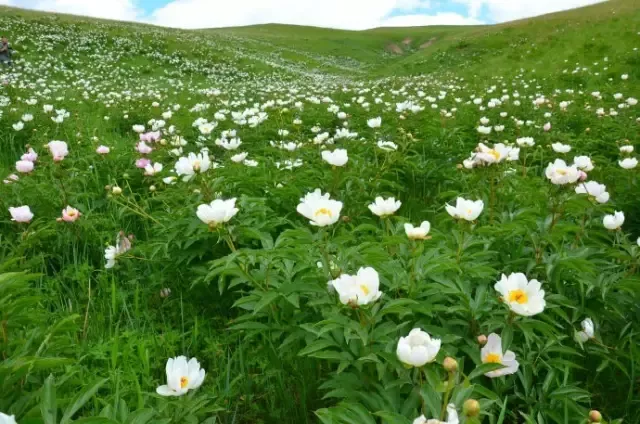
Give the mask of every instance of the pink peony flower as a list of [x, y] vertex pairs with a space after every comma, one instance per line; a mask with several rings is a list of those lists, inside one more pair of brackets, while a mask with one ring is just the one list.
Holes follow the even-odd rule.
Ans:
[[147, 165], [150, 165], [152, 161], [146, 158], [141, 158], [136, 161], [136, 166], [137, 168], [141, 168], [143, 169], [147, 167]]
[[77, 209], [70, 207], [72, 206], [67, 206], [66, 208], [62, 210], [62, 220], [66, 222], [73, 222], [77, 220], [81, 215], [81, 214]]
[[581, 170], [578, 171], [579, 175], [579, 181], [581, 181], [581, 182], [586, 180], [588, 176], [587, 173]]
[[543, 129], [546, 132], [550, 131], [552, 126], [550, 122], [548, 122], [544, 124]]
[[55, 140], [48, 143], [48, 147], [50, 151], [53, 156], [54, 161], [58, 162], [63, 160], [66, 155], [67, 157], [68, 153], [68, 147], [66, 142], [62, 141], [57, 141]]
[[101, 145], [96, 149], [96, 153], [98, 154], [105, 155], [109, 153], [110, 152], [110, 148], [106, 146], [102, 145]]
[[136, 145], [136, 149], [139, 153], [143, 154], [147, 154], [151, 153], [153, 149], [149, 146], [143, 141], [141, 141]]
[[38, 156], [38, 154], [31, 148], [29, 148], [28, 152], [22, 155], [21, 158], [22, 161], [27, 161], [34, 162], [37, 160]]
[[16, 170], [21, 173], [28, 173], [34, 170], [34, 163], [30, 161], [26, 160], [21, 160], [16, 162]]
[[9, 207], [9, 211], [12, 217], [12, 220], [18, 222], [23, 223], [27, 223], [32, 220], [34, 216], [31, 211], [29, 206], [22, 206], [18, 207]]

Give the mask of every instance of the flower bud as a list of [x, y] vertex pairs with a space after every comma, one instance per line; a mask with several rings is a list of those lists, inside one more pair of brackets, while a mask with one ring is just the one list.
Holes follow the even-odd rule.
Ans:
[[591, 410], [589, 414], [589, 421], [592, 423], [600, 423], [602, 420], [602, 416], [600, 412], [596, 410]]
[[171, 293], [171, 289], [169, 288], [162, 288], [160, 292], [160, 296], [161, 298], [165, 298], [169, 297]]
[[481, 345], [485, 345], [487, 342], [487, 336], [483, 335], [479, 335], [477, 338], [478, 343]]
[[463, 407], [463, 413], [468, 417], [475, 417], [479, 415], [480, 411], [480, 405], [478, 401], [474, 399], [469, 399], [464, 402]]
[[443, 362], [443, 366], [447, 371], [451, 373], [456, 371], [458, 368], [458, 364], [456, 360], [454, 358], [450, 357], [446, 357]]
[[113, 188], [109, 185], [105, 185], [104, 189], [107, 191], [109, 191]]
[[156, 191], [156, 187], [155, 185], [151, 185], [149, 188], [150, 191], [152, 192]]
[[122, 189], [120, 187], [116, 186], [115, 185], [112, 189], [112, 193], [115, 195], [120, 195], [122, 193]]

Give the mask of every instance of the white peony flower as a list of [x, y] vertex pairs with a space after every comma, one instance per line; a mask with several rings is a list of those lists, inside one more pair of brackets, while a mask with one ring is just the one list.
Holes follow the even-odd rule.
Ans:
[[430, 230], [430, 223], [427, 221], [423, 221], [419, 227], [415, 227], [409, 223], [404, 224], [405, 233], [409, 239], [418, 240], [423, 240], [428, 238], [428, 234]]
[[441, 339], [432, 339], [430, 335], [418, 328], [413, 328], [406, 337], [401, 337], [398, 343], [396, 353], [400, 361], [405, 364], [414, 367], [421, 367], [426, 364], [434, 361], [441, 347]]
[[199, 205], [196, 212], [197, 217], [203, 222], [213, 228], [227, 222], [236, 215], [239, 210], [235, 206], [236, 199], [233, 198], [228, 200], [217, 199], [208, 204]]
[[580, 174], [576, 165], [568, 166], [563, 159], [556, 159], [554, 163], [549, 163], [546, 169], [545, 173], [548, 179], [554, 184], [558, 185], [562, 185], [576, 182], [580, 178]]
[[587, 318], [581, 322], [582, 331], [575, 332], [575, 340], [581, 343], [584, 343], [590, 339], [594, 338], [595, 331], [594, 324], [591, 318]]
[[348, 157], [347, 150], [343, 149], [336, 149], [332, 152], [326, 150], [322, 151], [321, 155], [323, 160], [328, 163], [334, 166], [338, 166], [340, 167], [345, 165], [348, 161]]
[[305, 197], [300, 199], [300, 203], [297, 207], [298, 213], [309, 219], [311, 225], [322, 227], [334, 224], [338, 221], [343, 206], [342, 202], [330, 199], [330, 194], [327, 193], [323, 195], [320, 189], [316, 189], [316, 190], [305, 195]]
[[526, 276], [522, 273], [511, 273], [508, 277], [503, 273], [501, 280], [494, 285], [495, 290], [501, 294], [502, 301], [506, 303], [512, 311], [519, 315], [526, 316], [532, 316], [542, 312], [547, 304], [544, 299], [545, 291], [541, 289], [541, 283], [535, 279], [528, 281]]
[[359, 269], [356, 275], [343, 274], [336, 279], [329, 282], [329, 285], [333, 287], [338, 294], [342, 304], [361, 305], [366, 305], [377, 300], [381, 297], [382, 293], [379, 289], [379, 277], [377, 272], [371, 267], [364, 267]]
[[482, 200], [473, 201], [471, 200], [467, 200], [459, 196], [456, 201], [455, 207], [448, 204], [444, 206], [446, 210], [453, 218], [459, 219], [463, 219], [468, 221], [472, 221], [476, 220], [481, 213], [484, 207], [484, 204]]
[[610, 230], [618, 230], [623, 224], [625, 220], [624, 212], [619, 211], [615, 211], [613, 215], [606, 215], [603, 219], [603, 223], [604, 227]]
[[375, 198], [374, 203], [370, 204], [368, 207], [372, 213], [380, 217], [384, 217], [392, 215], [399, 209], [401, 205], [401, 201], [396, 201], [394, 197], [384, 199], [379, 196]]
[[519, 363], [516, 359], [515, 353], [509, 350], [503, 353], [501, 339], [501, 337], [494, 333], [491, 333], [488, 337], [486, 345], [481, 350], [481, 359], [483, 363], [493, 363], [502, 364], [504, 368], [492, 371], [486, 373], [485, 376], [492, 378], [513, 374], [519, 369]]
[[581, 183], [576, 186], [575, 191], [578, 194], [587, 194], [595, 199], [599, 203], [605, 203], [609, 200], [610, 196], [606, 190], [606, 186], [598, 183], [594, 181], [590, 181], [585, 183]]
[[163, 396], [181, 396], [185, 394], [190, 390], [194, 390], [198, 388], [202, 385], [206, 374], [204, 368], [203, 370], [196, 358], [191, 358], [188, 362], [186, 356], [180, 356], [175, 358], [169, 358], [166, 365], [167, 384], [160, 386], [156, 389], [157, 393]]

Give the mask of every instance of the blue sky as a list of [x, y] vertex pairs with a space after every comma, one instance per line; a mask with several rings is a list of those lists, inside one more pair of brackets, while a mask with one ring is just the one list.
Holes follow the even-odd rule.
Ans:
[[359, 30], [381, 26], [466, 25], [498, 23], [596, 3], [604, 0], [0, 0], [0, 4], [42, 10], [121, 20], [145, 22], [169, 27], [190, 28], [222, 27], [266, 23], [283, 23]]

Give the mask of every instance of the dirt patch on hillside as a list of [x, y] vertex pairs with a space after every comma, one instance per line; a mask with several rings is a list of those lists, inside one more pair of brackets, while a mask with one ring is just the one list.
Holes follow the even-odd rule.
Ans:
[[406, 46], [410, 46], [413, 40], [414, 39], [407, 37], [409, 38], [405, 38], [402, 42], [403, 45]]
[[419, 46], [420, 49], [424, 49], [429, 47], [438, 39], [434, 37]]
[[386, 50], [392, 53], [397, 54], [403, 54], [404, 52], [402, 48], [398, 45], [394, 43], [393, 43], [386, 45]]

